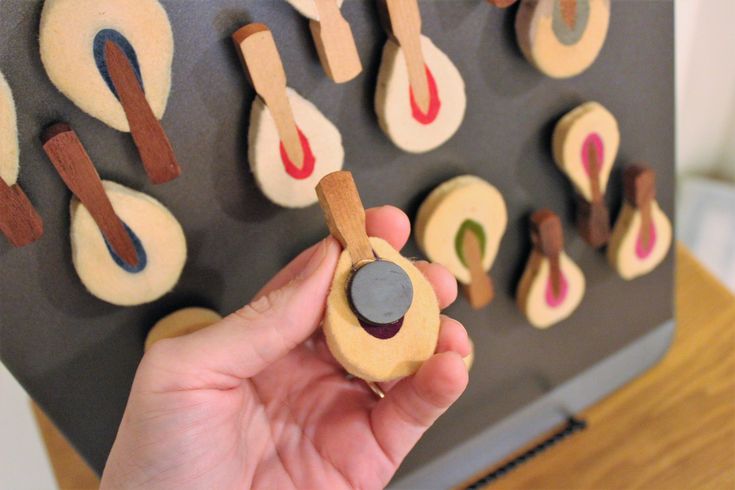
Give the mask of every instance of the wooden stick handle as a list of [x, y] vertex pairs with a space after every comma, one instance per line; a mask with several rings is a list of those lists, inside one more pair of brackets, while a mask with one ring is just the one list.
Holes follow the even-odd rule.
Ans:
[[427, 113], [430, 105], [430, 95], [424, 59], [421, 46], [421, 18], [417, 0], [384, 0], [387, 9], [392, 35], [402, 48], [408, 69], [409, 81], [416, 102], [422, 112]]
[[322, 178], [316, 188], [317, 195], [331, 233], [349, 253], [354, 267], [368, 261], [376, 260], [366, 232], [365, 212], [352, 175], [349, 171], [337, 171], [329, 174]]
[[482, 255], [481, 242], [475, 233], [470, 230], [465, 230], [462, 240], [462, 249], [464, 259], [470, 272], [471, 279], [469, 284], [465, 288], [466, 293], [471, 306], [475, 309], [482, 308], [491, 302], [494, 296], [494, 288], [491, 279], [484, 269], [482, 262]]
[[356, 77], [363, 70], [351, 28], [342, 15], [336, 0], [314, 0], [319, 16], [319, 21], [310, 20], [310, 27], [317, 49], [320, 61], [328, 76], [337, 83], [344, 83]]
[[652, 211], [652, 204], [655, 199], [656, 193], [655, 180], [656, 178], [655, 171], [644, 165], [636, 164], [626, 168], [623, 175], [625, 199], [632, 205], [640, 210], [641, 214], [641, 239], [644, 249], [648, 248], [651, 239]]
[[5, 235], [13, 246], [20, 247], [30, 244], [40, 238], [43, 234], [43, 221], [19, 185], [8, 186], [4, 180], [0, 177], [0, 229]]
[[560, 266], [560, 256], [563, 249], [563, 233], [560, 218], [550, 210], [542, 209], [534, 213], [531, 217], [531, 230], [532, 240], [536, 249], [550, 261], [550, 274], [554, 295], [558, 297], [561, 293], [562, 281]]
[[105, 44], [104, 52], [109, 74], [127, 118], [133, 139], [137, 147], [145, 169], [151, 181], [155, 184], [161, 184], [174, 179], [180, 175], [181, 170], [176, 158], [171, 144], [163, 128], [153, 112], [146, 98], [145, 94], [129, 61], [121, 48], [115, 43], [109, 40]]
[[43, 148], [64, 182], [74, 195], [78, 198], [88, 211], [115, 253], [128, 264], [134, 266], [138, 264], [138, 258], [132, 239], [125, 229], [122, 222], [116, 214], [93, 164], [77, 135], [69, 125], [64, 123], [57, 123], [46, 129], [42, 137]]
[[281, 141], [291, 162], [299, 169], [303, 167], [304, 156], [298, 131], [286, 90], [286, 75], [272, 33], [265, 24], [251, 23], [236, 31], [232, 36], [244, 67], [257, 94], [262, 98], [272, 114]]

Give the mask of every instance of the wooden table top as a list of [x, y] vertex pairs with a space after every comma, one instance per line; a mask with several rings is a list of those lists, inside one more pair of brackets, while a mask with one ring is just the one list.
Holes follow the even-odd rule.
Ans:
[[[659, 365], [581, 414], [589, 424], [588, 429], [575, 435], [505, 476], [489, 487], [495, 489], [666, 489], [735, 489], [735, 298], [693, 258], [687, 250], [680, 246], [677, 250], [677, 334], [671, 349]], [[79, 490], [97, 487], [97, 480], [81, 462], [69, 454], [72, 450], [57, 434], [49, 422], [43, 421], [41, 425], [60, 488]]]

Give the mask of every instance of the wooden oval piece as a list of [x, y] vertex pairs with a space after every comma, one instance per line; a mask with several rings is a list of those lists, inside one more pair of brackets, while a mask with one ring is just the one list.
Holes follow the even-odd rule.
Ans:
[[584, 71], [595, 61], [606, 39], [610, 15], [610, 0], [522, 0], [516, 19], [516, 33], [520, 47], [528, 61], [547, 76], [555, 78], [565, 78], [577, 75]]
[[609, 263], [624, 279], [629, 280], [649, 273], [663, 261], [671, 245], [672, 237], [672, 227], [670, 221], [663, 212], [655, 198], [655, 173], [643, 165], [626, 168], [624, 181], [625, 185], [625, 198], [622, 209], [614, 227], [607, 253]]
[[107, 302], [122, 306], [138, 305], [156, 300], [172, 289], [178, 281], [186, 260], [187, 253], [184, 232], [175, 217], [160, 203], [152, 197], [110, 181], [103, 181], [103, 185], [116, 214], [122, 221], [134, 244], [138, 260], [135, 266], [131, 266], [115, 254], [104, 238], [89, 212], [75, 197], [70, 205], [71, 222], [70, 229], [73, 264], [82, 282], [91, 294]]
[[476, 176], [464, 175], [446, 181], [431, 192], [419, 209], [416, 222], [415, 231], [418, 245], [431, 261], [439, 263], [448, 268], [460, 283], [469, 284], [471, 277], [470, 270], [462, 252], [461, 243], [463, 233], [468, 231], [476, 234], [482, 246], [482, 267], [486, 271], [491, 268], [497, 254], [500, 242], [507, 226], [507, 212], [505, 203], [499, 191], [486, 181]]
[[156, 118], [160, 120], [164, 115], [171, 84], [171, 69], [174, 47], [173, 34], [166, 11], [157, 0], [137, 0], [132, 3], [127, 0], [46, 0], [41, 16], [39, 41], [42, 61], [49, 77], [56, 87], [84, 111], [120, 131], [130, 132], [130, 126], [107, 70], [104, 51], [105, 42], [111, 39], [122, 48], [142, 84], [146, 98]]
[[12, 186], [16, 183], [19, 173], [19, 151], [16, 110], [14, 101], [11, 90], [3, 74], [0, 71], [0, 177], [8, 186]]
[[585, 289], [585, 279], [581, 270], [563, 250], [563, 240], [561, 223], [557, 215], [547, 210], [539, 210], [532, 216], [531, 221], [534, 246], [519, 284], [516, 298], [518, 307], [532, 325], [538, 328], [547, 328], [569, 317], [581, 303]]
[[[315, 0], [287, 0], [289, 4], [290, 4], [302, 15], [312, 20], [319, 21], [319, 14]], [[338, 7], [342, 6], [344, 0], [331, 0], [336, 2]]]
[[291, 89], [287, 88], [287, 94], [300, 135], [305, 160], [299, 168], [291, 162], [283, 148], [276, 125], [270, 111], [261, 98], [256, 97], [252, 106], [249, 131], [249, 155], [250, 167], [258, 185], [264, 194], [273, 202], [284, 207], [297, 208], [309, 206], [318, 200], [314, 188], [323, 176], [342, 168], [344, 157], [341, 135], [336, 127], [310, 102]]
[[369, 333], [352, 311], [347, 294], [347, 285], [352, 273], [352, 262], [348, 252], [344, 250], [339, 260], [328, 299], [323, 328], [330, 351], [349, 373], [367, 381], [388, 381], [413, 374], [435, 352], [440, 322], [439, 305], [431, 285], [423, 275], [410, 261], [403, 257], [381, 238], [369, 238], [374, 250], [377, 255], [398, 265], [409, 275], [413, 289], [413, 300], [411, 306], [403, 318], [403, 322], [396, 334], [388, 338], [379, 338]]
[[157, 322], [148, 333], [146, 338], [144, 347], [146, 352], [155, 342], [163, 339], [177, 337], [192, 333], [209, 326], [223, 319], [217, 312], [209, 309], [197, 307], [189, 307], [174, 312], [166, 316]]
[[453, 136], [463, 121], [466, 105], [465, 84], [458, 70], [448, 57], [436, 47], [428, 37], [420, 36], [430, 98], [427, 111], [422, 111], [414, 99], [409, 80], [408, 71], [402, 48], [394, 40], [388, 40], [384, 46], [375, 97], [375, 108], [381, 128], [396, 146], [409, 153], [422, 153], [437, 148]]

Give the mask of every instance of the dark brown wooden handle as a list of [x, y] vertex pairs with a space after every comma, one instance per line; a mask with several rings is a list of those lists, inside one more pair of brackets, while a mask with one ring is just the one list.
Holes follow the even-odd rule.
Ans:
[[43, 148], [64, 182], [71, 191], [81, 202], [89, 212], [109, 244], [118, 256], [128, 264], [134, 266], [138, 265], [138, 257], [133, 243], [122, 222], [116, 214], [93, 164], [77, 135], [70, 126], [64, 123], [58, 123], [47, 128], [42, 137]]
[[151, 108], [140, 85], [132, 66], [122, 50], [117, 44], [108, 40], [105, 45], [105, 58], [109, 74], [127, 118], [133, 138], [146, 171], [151, 181], [155, 184], [165, 183], [178, 177], [181, 171], [170, 142], [166, 134]]
[[19, 185], [8, 186], [4, 180], [0, 177], [0, 229], [5, 235], [13, 246], [20, 247], [30, 244], [40, 238], [43, 234], [43, 221]]
[[559, 216], [550, 210], [542, 209], [534, 213], [531, 217], [531, 234], [535, 249], [546, 257], [550, 262], [550, 274], [553, 293], [557, 298], [561, 293], [562, 285], [562, 281], [560, 261], [560, 256], [563, 250], [563, 232]]

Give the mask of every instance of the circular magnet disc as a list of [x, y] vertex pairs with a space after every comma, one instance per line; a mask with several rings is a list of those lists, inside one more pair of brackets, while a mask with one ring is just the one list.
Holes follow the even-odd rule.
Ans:
[[394, 263], [386, 260], [376, 260], [361, 267], [354, 273], [348, 285], [348, 295], [352, 308], [360, 319], [374, 325], [385, 325], [397, 322], [404, 316], [412, 304], [413, 296], [413, 288], [410, 278], [404, 270]]

